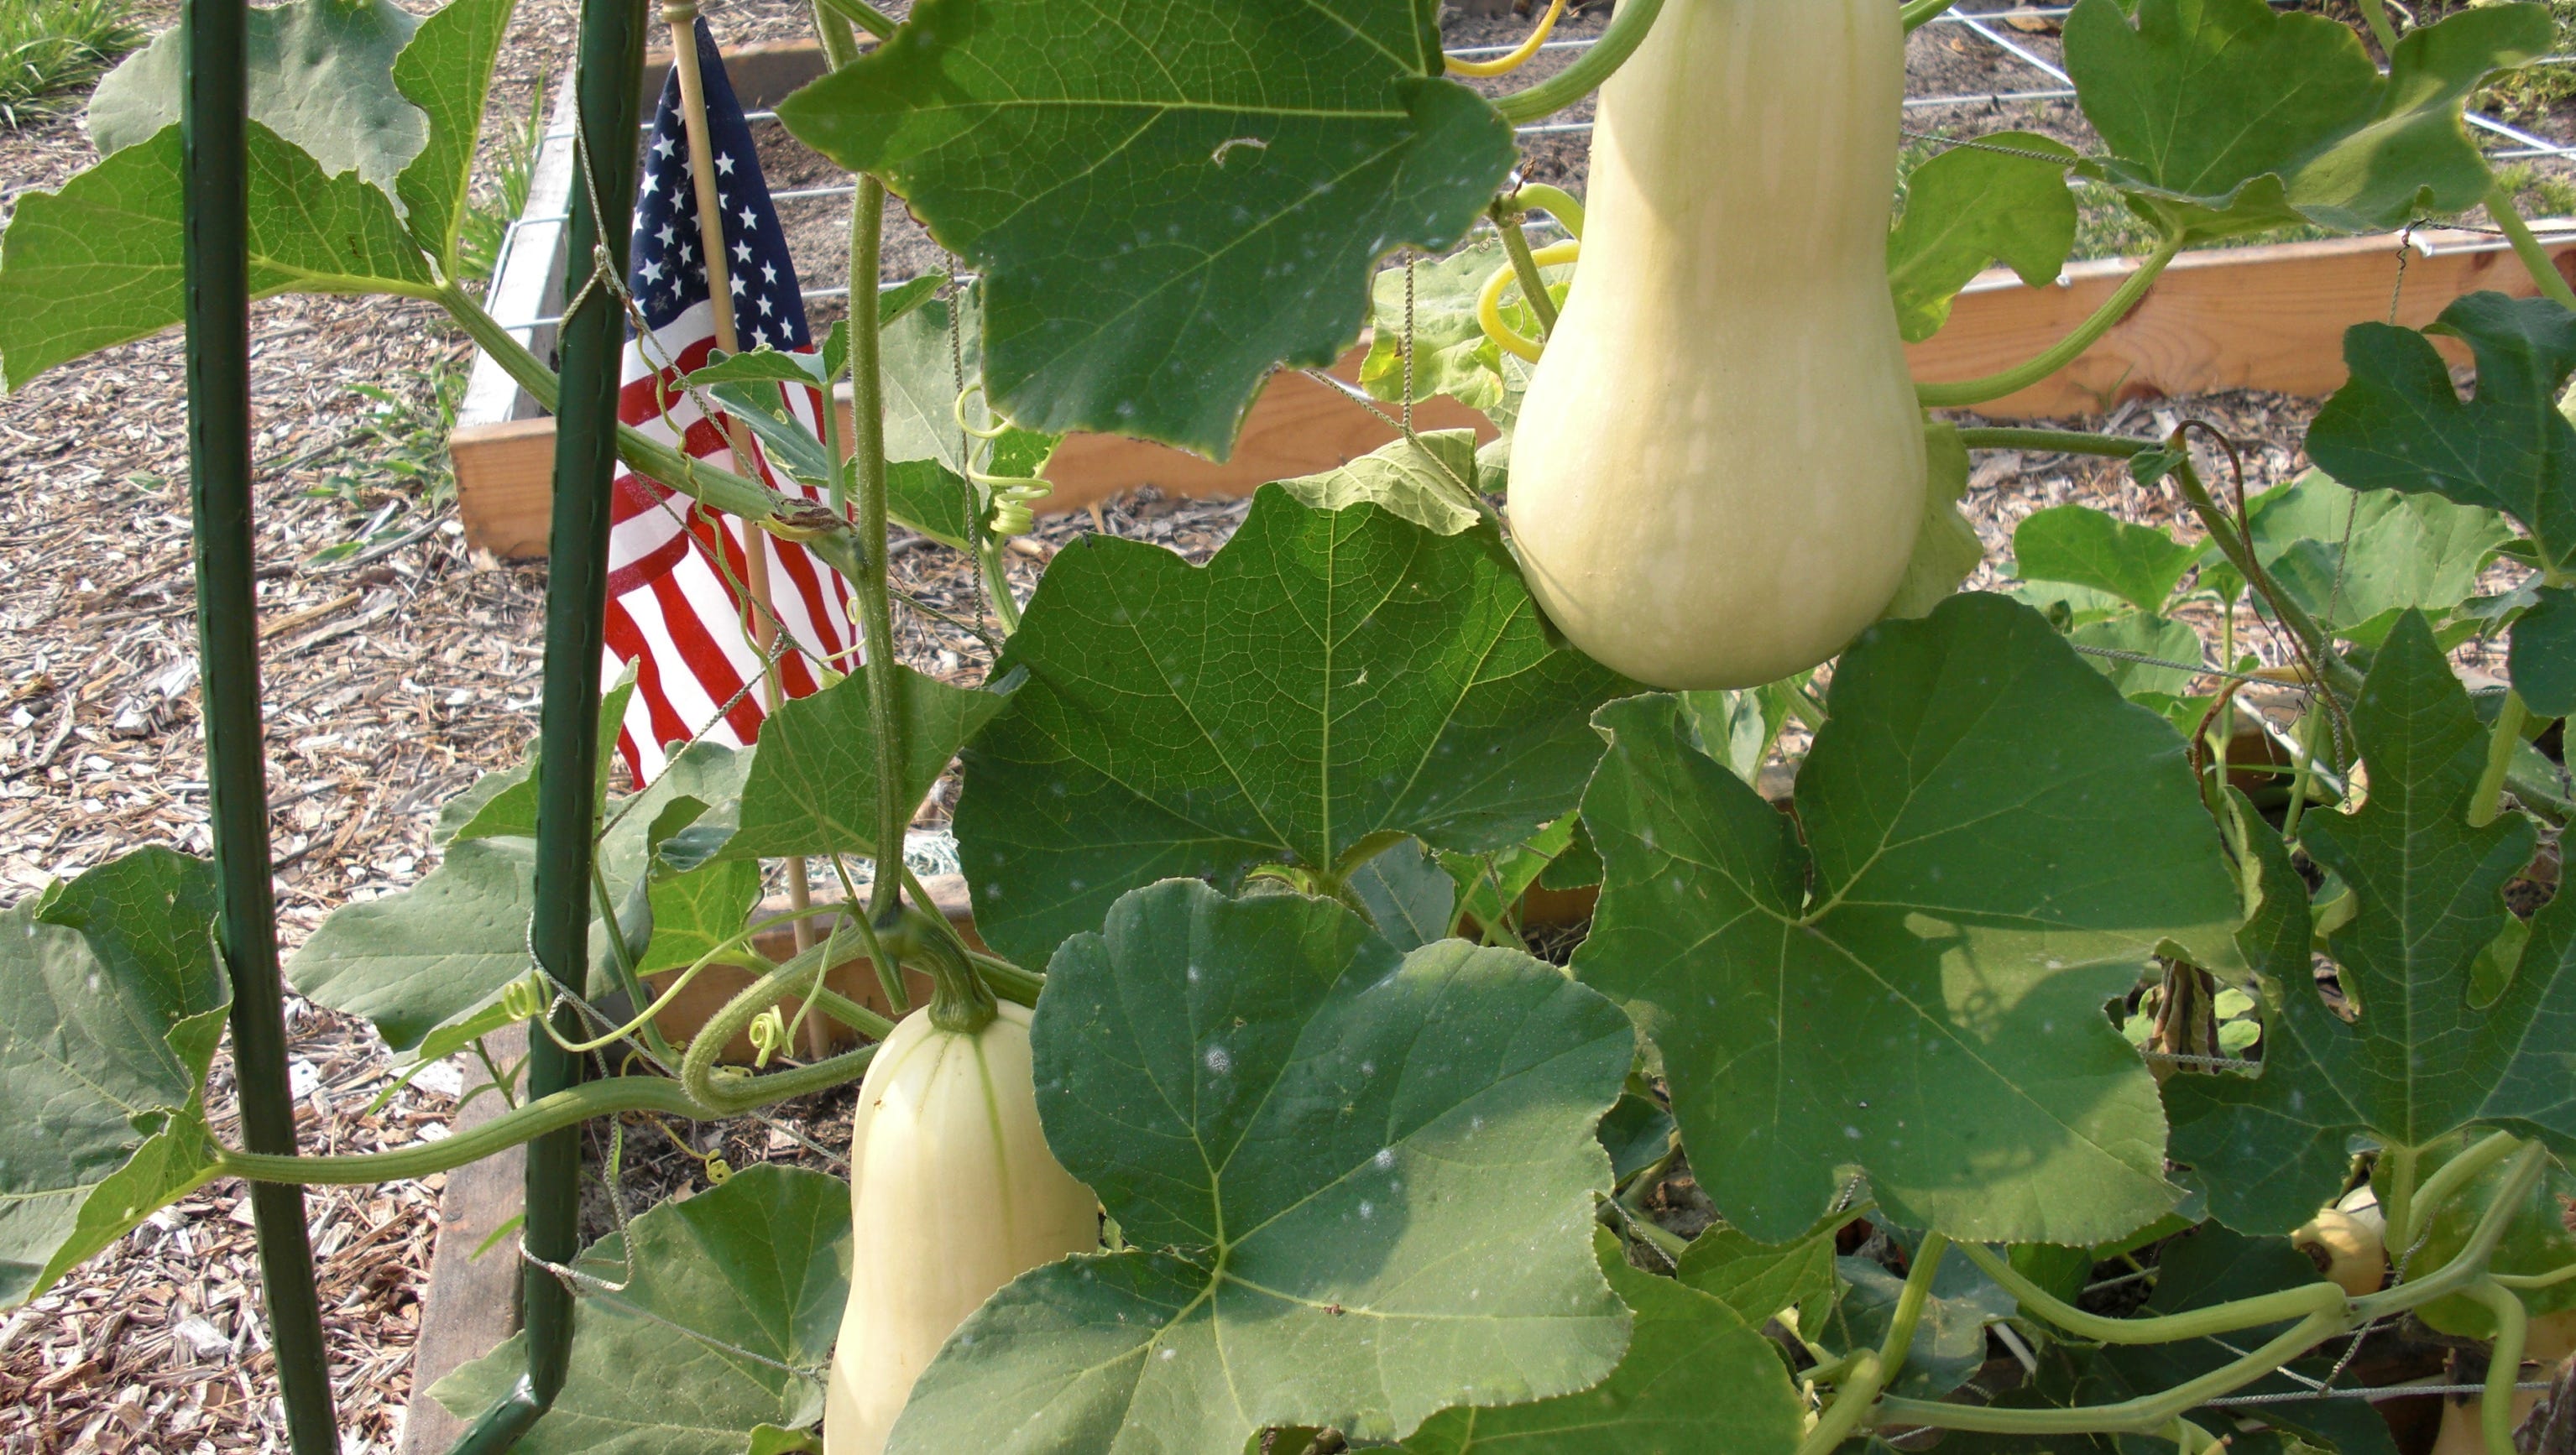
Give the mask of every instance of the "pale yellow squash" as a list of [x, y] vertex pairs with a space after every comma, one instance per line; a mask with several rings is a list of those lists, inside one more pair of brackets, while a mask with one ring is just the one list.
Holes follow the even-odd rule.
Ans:
[[960, 1323], [998, 1289], [1023, 1272], [1097, 1245], [1096, 1199], [1059, 1166], [1042, 1137], [1033, 1084], [1029, 1010], [1006, 1002], [985, 1030], [969, 1035], [936, 1030], [924, 1008], [897, 1024], [866, 1073], [854, 1122], [852, 1164], [857, 1257], [828, 1385], [824, 1436], [827, 1455], [879, 1455], [915, 1381]]
[[1890, 0], [1669, 0], [1645, 43], [1600, 93], [1579, 272], [1524, 402], [1511, 452], [1508, 515], [1524, 571], [1547, 614], [1587, 653], [1638, 680], [1670, 688], [1742, 687], [1774, 680], [1825, 660], [1882, 613], [1902, 579], [1924, 512], [1927, 453], [1884, 270], [1904, 82], [1901, 22]]

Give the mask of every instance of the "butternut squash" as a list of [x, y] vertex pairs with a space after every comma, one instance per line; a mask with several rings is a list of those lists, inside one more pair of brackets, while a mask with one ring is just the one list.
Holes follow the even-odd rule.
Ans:
[[1901, 20], [1888, 0], [1669, 0], [1648, 39], [1600, 93], [1580, 269], [1520, 413], [1509, 464], [1509, 518], [1524, 572], [1545, 612], [1589, 655], [1643, 682], [1670, 688], [1735, 688], [1776, 680], [1825, 660], [1884, 611], [1904, 575], [1924, 513], [1927, 450], [1884, 270], [1904, 83]]
[[1031, 1268], [1098, 1245], [1095, 1196], [1059, 1166], [1043, 1138], [1035, 1100], [1028, 1009], [1003, 1002], [991, 1022], [975, 1033], [938, 1030], [927, 1007], [900, 1021], [866, 1071], [854, 1124], [851, 1163], [858, 1254], [827, 1388], [826, 1455], [879, 1455], [918, 1377], [960, 1323], [997, 1289]]

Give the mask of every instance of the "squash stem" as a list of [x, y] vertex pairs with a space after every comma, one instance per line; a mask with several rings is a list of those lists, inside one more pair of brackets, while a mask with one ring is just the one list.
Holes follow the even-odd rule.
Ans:
[[2016, 450], [2044, 453], [2076, 454], [2126, 459], [2154, 447], [2153, 441], [2074, 431], [2033, 428], [1997, 427], [1967, 427], [1957, 431], [1964, 447], [1974, 450]]
[[1556, 330], [1559, 313], [1528, 244], [1518, 214], [1499, 199], [1489, 207], [1489, 214], [1500, 235], [1525, 299], [1539, 323], [1541, 344]]
[[2486, 1455], [2515, 1455], [2513, 1399], [2527, 1342], [2528, 1312], [2517, 1297], [2490, 1278], [2465, 1291], [2468, 1297], [2484, 1305], [2496, 1321], [2497, 1332], [2493, 1341], [2480, 1411], [2481, 1430]]
[[1578, 102], [1608, 80], [1644, 40], [1663, 7], [1665, 0], [1622, 0], [1601, 36], [1563, 71], [1524, 90], [1493, 99], [1494, 109], [1514, 125], [1535, 121]]
[[2387, 13], [2383, 0], [2359, 0], [2359, 5], [2369, 30], [2381, 47], [2384, 55], [2392, 59], [2398, 42], [2398, 37]]
[[2571, 310], [2576, 310], [2576, 294], [2521, 215], [2510, 194], [2500, 185], [2492, 188], [2486, 199], [2487, 209], [2542, 295]]
[[1917, 384], [1918, 399], [1925, 408], [1966, 408], [2003, 398], [2044, 381], [2081, 356], [2136, 306], [2181, 248], [2183, 237], [2178, 233], [2167, 238], [2089, 319], [2044, 353], [2013, 369], [1972, 380]]
[[1904, 30], [1909, 34], [1952, 8], [1957, 0], [1913, 0], [1901, 7], [1900, 16]]
[[[874, 308], [853, 307], [847, 321], [853, 406], [855, 488], [847, 493], [858, 503], [862, 574], [853, 581], [862, 627], [878, 813], [873, 851], [877, 868], [865, 914], [872, 921], [883, 922], [896, 905], [900, 878], [886, 867], [901, 863], [912, 807], [902, 791], [905, 747], [887, 579], [887, 464], [885, 459], [880, 324]], [[875, 175], [861, 175], [851, 221], [849, 277], [860, 287], [872, 288], [880, 268], [884, 185]]]
[[1511, 209], [1524, 214], [1531, 211], [1542, 211], [1551, 215], [1578, 241], [1585, 230], [1586, 213], [1581, 201], [1562, 189], [1544, 183], [1522, 183], [1508, 198]]
[[[818, 6], [881, 40], [893, 38], [901, 23], [862, 0], [817, 0]], [[830, 56], [827, 48], [827, 58], [834, 60], [836, 66], [845, 62]]]
[[2483, 827], [2494, 822], [2501, 812], [2502, 790], [2529, 716], [2527, 706], [2517, 691], [2508, 688], [2493, 728], [2488, 754], [2470, 804], [2467, 821], [2471, 827]]

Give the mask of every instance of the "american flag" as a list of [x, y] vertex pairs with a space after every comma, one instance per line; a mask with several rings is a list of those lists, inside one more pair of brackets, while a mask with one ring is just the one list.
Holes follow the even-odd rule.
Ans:
[[[688, 498], [620, 466], [614, 485], [605, 648], [610, 675], [635, 661], [638, 681], [617, 744], [640, 787], [663, 770], [669, 745], [697, 737], [738, 747], [755, 741], [765, 708], [744, 528], [734, 518], [693, 506]], [[630, 336], [625, 352], [619, 417], [644, 433], [721, 465], [731, 442], [676, 380], [710, 361], [715, 325], [676, 69], [660, 97], [634, 216], [629, 285], [648, 331]], [[695, 29], [738, 345], [804, 352], [813, 350], [796, 277], [749, 132], [706, 23]], [[818, 688], [817, 661], [846, 674], [857, 656], [842, 579], [804, 548], [755, 530], [749, 548], [765, 551], [781, 644], [794, 644], [779, 663], [782, 692], [790, 698]], [[794, 416], [820, 437], [822, 398], [813, 388], [779, 385]], [[822, 495], [755, 459], [743, 462], [774, 487], [819, 500]]]

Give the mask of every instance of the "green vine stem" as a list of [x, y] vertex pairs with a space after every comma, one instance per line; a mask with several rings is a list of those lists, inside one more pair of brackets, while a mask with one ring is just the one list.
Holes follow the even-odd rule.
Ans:
[[2085, 1312], [2052, 1295], [1980, 1244], [1960, 1243], [1959, 1251], [2019, 1300], [2024, 1310], [2079, 1337], [2101, 1343], [2132, 1345], [2171, 1343], [2225, 1334], [2290, 1319], [2326, 1315], [2342, 1318], [2351, 1302], [2339, 1287], [2325, 1281], [2183, 1313], [2141, 1318], [2114, 1318]]
[[2571, 310], [2576, 310], [2576, 294], [2521, 215], [2510, 194], [2500, 185], [2491, 189], [2486, 199], [2486, 207], [2541, 293]]
[[1645, 38], [1663, 7], [1664, 0], [1625, 0], [1614, 11], [1609, 24], [1595, 42], [1567, 68], [1529, 88], [1493, 99], [1494, 108], [1508, 121], [1518, 124], [1539, 120], [1581, 100], [1610, 78]]
[[[848, 23], [853, 24], [880, 40], [892, 38], [901, 23], [861, 0], [815, 0], [819, 6]], [[827, 42], [827, 59], [833, 59], [836, 67], [847, 62], [830, 56]]]
[[1835, 1399], [1819, 1413], [1817, 1421], [1797, 1448], [1796, 1455], [1831, 1455], [1857, 1430], [1863, 1417], [1875, 1406], [1886, 1376], [1875, 1353], [1863, 1352], [1852, 1357], [1842, 1374]]
[[1957, 0], [1911, 0], [1899, 10], [1904, 30], [1909, 34], [1952, 8]]
[[[874, 851], [877, 868], [865, 917], [880, 925], [894, 906], [898, 878], [885, 872], [888, 863], [902, 863], [912, 806], [902, 792], [905, 745], [887, 579], [887, 468], [884, 445], [881, 333], [875, 310], [854, 310], [850, 320], [850, 364], [853, 407], [855, 488], [849, 493], [858, 502], [864, 573], [853, 579], [862, 625], [878, 809]], [[874, 281], [880, 270], [882, 217], [885, 193], [881, 179], [862, 174], [852, 216], [849, 277]]]
[[1524, 183], [1515, 189], [1508, 200], [1511, 207], [1522, 212], [1543, 211], [1551, 215], [1572, 235], [1579, 240], [1585, 229], [1586, 212], [1581, 201], [1562, 189], [1543, 183]]
[[[738, 516], [780, 537], [804, 544], [847, 579], [858, 580], [862, 572], [857, 540], [847, 521], [819, 503], [796, 499], [705, 461], [694, 460], [628, 426], [619, 425], [616, 436], [619, 457], [638, 472], [670, 486], [711, 509]], [[431, 298], [548, 413], [556, 411], [560, 392], [558, 378], [470, 295], [451, 283], [436, 290]]]
[[679, 1084], [686, 1098], [704, 1110], [690, 1114], [699, 1120], [719, 1120], [786, 1098], [773, 1089], [788, 1077], [798, 1078], [803, 1089], [787, 1096], [822, 1089], [861, 1076], [876, 1048], [874, 1043], [779, 1075], [755, 1077], [720, 1068], [718, 1058], [736, 1035], [744, 1033], [751, 1020], [800, 988], [819, 956], [827, 963], [844, 951], [842, 928], [837, 926], [825, 940], [778, 967], [735, 996], [695, 1035], [681, 1064]]
[[[646, 1049], [665, 1068], [678, 1060], [678, 1054], [663, 1035], [655, 1018], [659, 1006], [645, 988], [596, 852], [590, 868], [594, 900], [605, 923], [612, 967], [637, 1017], [618, 1036], [640, 1032]], [[550, 1036], [555, 1034], [550, 1021], [541, 1017], [540, 1023]], [[647, 1004], [656, 1006], [654, 1011], [646, 1011]]]
[[2484, 827], [2494, 822], [2500, 814], [2505, 782], [2529, 716], [2527, 706], [2517, 691], [2508, 687], [2493, 728], [2487, 757], [2468, 809], [2467, 822], [2472, 827]]
[[2155, 446], [2149, 441], [2075, 431], [2009, 427], [1967, 427], [1957, 431], [1963, 446], [1973, 450], [2017, 450], [2044, 453], [2067, 453], [2126, 460]]
[[955, 942], [930, 926], [936, 916], [915, 908], [902, 908], [900, 925], [892, 934], [880, 933], [898, 960], [918, 959], [927, 963], [935, 985], [929, 1009], [932, 1026], [944, 1032], [972, 1035], [981, 1031], [995, 1019], [998, 1009], [993, 991]]
[[2480, 1412], [2482, 1436], [2488, 1455], [2515, 1455], [2512, 1404], [2527, 1341], [2528, 1315], [2520, 1300], [2491, 1277], [2468, 1288], [2467, 1296], [2488, 1308], [2498, 1327], [2490, 1352]]
[[2544, 1289], [2576, 1279], [2576, 1263], [2572, 1263], [2544, 1273], [2527, 1275], [2494, 1274], [2491, 1280], [2505, 1288], [2529, 1291]]
[[1487, 210], [1497, 229], [1524, 297], [1539, 322], [1541, 343], [1557, 328], [1558, 310], [1529, 247], [1518, 214], [1498, 198]]
[[763, 1106], [828, 1089], [858, 1078], [877, 1048], [873, 1044], [824, 1063], [743, 1080], [744, 1086], [724, 1108], [703, 1104], [691, 1098], [681, 1084], [661, 1076], [623, 1076], [591, 1081], [523, 1104], [489, 1122], [435, 1142], [420, 1143], [391, 1152], [337, 1156], [260, 1155], [217, 1144], [211, 1147], [211, 1177], [232, 1176], [255, 1182], [315, 1185], [359, 1185], [419, 1178], [464, 1166], [551, 1132], [589, 1120], [632, 1112], [649, 1112], [698, 1121], [720, 1120]]
[[2441, 1268], [2428, 1275], [2352, 1301], [2355, 1317], [2365, 1322], [2414, 1309], [2432, 1300], [2461, 1292], [2488, 1275], [2488, 1265], [2516, 1211], [2522, 1206], [2540, 1180], [2547, 1157], [2538, 1142], [2523, 1143], [2509, 1162], [2503, 1182], [2460, 1252]]
[[2359, 0], [2360, 8], [2370, 31], [2381, 47], [2384, 55], [2392, 57], [2399, 41], [2382, 0]]
[[1852, 1359], [1843, 1372], [1836, 1397], [1799, 1448], [1798, 1455], [1825, 1455], [1838, 1447], [1870, 1412], [1887, 1380], [1903, 1370], [1940, 1265], [1950, 1245], [1946, 1236], [1936, 1231], [1927, 1233], [1916, 1253], [1880, 1349]]
[[[2481, 1174], [2516, 1150], [2521, 1142], [2511, 1133], [2498, 1131], [2447, 1162], [2423, 1180], [2404, 1205], [2393, 1204], [2386, 1210], [2393, 1249], [2413, 1249], [2449, 1201]], [[2411, 1155], [2406, 1158], [2410, 1170], [2415, 1159]]]
[[2181, 249], [2183, 237], [2178, 233], [2167, 237], [2094, 314], [2046, 352], [2010, 370], [1976, 379], [1916, 385], [1917, 398], [1925, 408], [1965, 408], [1997, 400], [2039, 383], [2074, 361], [2130, 313]]
[[2362, 675], [2333, 650], [2319, 627], [2302, 607], [2272, 586], [2269, 576], [2249, 544], [2214, 501], [2186, 455], [2178, 450], [2171, 476], [2214, 541], [2241, 577], [2262, 594], [2281, 622], [2297, 637], [2326, 679], [2326, 684], [2347, 696], [2357, 695], [2362, 685]]
[[2158, 1393], [2108, 1405], [2032, 1409], [1986, 1407], [1899, 1398], [1881, 1400], [1877, 1413], [1882, 1424], [1934, 1427], [1999, 1434], [2159, 1433], [2188, 1410], [2256, 1381], [2344, 1328], [2344, 1320], [2334, 1313], [2318, 1313], [2301, 1320], [2288, 1331], [2241, 1357], [2202, 1376]]

